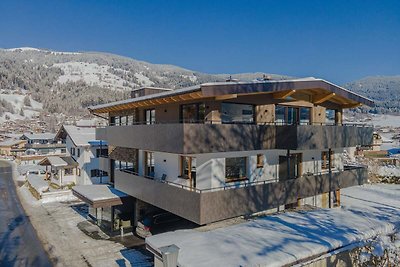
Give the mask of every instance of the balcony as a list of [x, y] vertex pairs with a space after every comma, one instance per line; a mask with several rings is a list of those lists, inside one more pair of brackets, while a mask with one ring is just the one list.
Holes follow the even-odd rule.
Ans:
[[115, 188], [124, 192], [134, 197], [187, 219], [201, 225], [246, 214], [251, 214], [257, 212], [275, 208], [281, 205], [296, 202], [298, 198], [303, 198], [329, 192], [329, 186], [333, 190], [363, 184], [367, 179], [367, 169], [360, 167], [352, 167], [340, 172], [332, 173], [332, 178], [330, 183], [329, 174], [311, 175], [291, 180], [275, 182], [264, 182], [244, 185], [240, 187], [233, 187], [217, 188], [206, 190], [196, 190], [164, 181], [155, 180], [120, 171], [115, 171]]
[[26, 143], [25, 146], [28, 149], [40, 149], [57, 148], [66, 148], [66, 144], [64, 143], [53, 143], [41, 144], [37, 143], [29, 144], [31, 143]]
[[101, 140], [107, 140], [110, 145], [148, 150], [182, 154], [191, 154], [236, 151], [260, 150], [267, 149], [320, 149], [350, 147], [360, 145], [368, 145], [372, 144], [373, 127], [357, 125], [305, 125], [247, 124], [221, 124], [172, 123], [168, 124], [134, 125], [116, 126], [96, 129], [96, 139]]

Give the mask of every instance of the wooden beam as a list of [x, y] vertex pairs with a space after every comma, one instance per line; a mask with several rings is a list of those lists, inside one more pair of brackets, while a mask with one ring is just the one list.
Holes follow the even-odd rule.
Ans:
[[189, 95], [194, 98], [201, 98], [202, 96], [201, 92], [196, 92], [194, 93], [190, 93]]
[[320, 104], [330, 99], [336, 95], [335, 93], [328, 93], [330, 94], [319, 95], [315, 95], [317, 96], [313, 97], [313, 103], [316, 104]]
[[296, 90], [289, 90], [287, 91], [282, 91], [273, 93], [273, 98], [278, 99], [284, 99], [290, 96], [296, 92]]
[[358, 103], [354, 104], [351, 104], [341, 105], [342, 108], [355, 108], [363, 105], [361, 104], [363, 103]]
[[227, 94], [229, 95], [223, 95], [217, 96], [216, 95], [215, 100], [224, 100], [235, 99], [237, 98], [237, 94]]

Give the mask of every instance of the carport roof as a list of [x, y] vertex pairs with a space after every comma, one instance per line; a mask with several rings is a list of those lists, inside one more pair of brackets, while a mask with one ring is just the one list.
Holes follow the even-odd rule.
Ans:
[[39, 162], [39, 165], [45, 166], [49, 166], [50, 165], [54, 167], [74, 167], [78, 166], [78, 164], [73, 158], [69, 157], [50, 156], [48, 156]]
[[72, 188], [73, 195], [77, 197], [94, 208], [107, 207], [115, 206], [123, 204], [122, 198], [130, 197], [129, 195], [122, 192], [110, 186], [106, 185], [79, 185], [81, 186], [76, 186]]

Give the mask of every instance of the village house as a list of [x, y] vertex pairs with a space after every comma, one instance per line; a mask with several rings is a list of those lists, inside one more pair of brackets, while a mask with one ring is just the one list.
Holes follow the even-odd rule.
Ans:
[[25, 151], [25, 147], [26, 141], [24, 140], [10, 138], [0, 142], [0, 155], [3, 156], [11, 156], [16, 157], [22, 155]]
[[[76, 170], [76, 180], [75, 184], [79, 185], [83, 185], [104, 183], [108, 183], [108, 158], [107, 160], [108, 151], [106, 142], [96, 140], [95, 135], [95, 127], [79, 127], [71, 125], [62, 125], [56, 135], [56, 139], [61, 140], [66, 146], [67, 154], [77, 163]], [[102, 163], [106, 165], [100, 168]], [[102, 169], [107, 170], [107, 171], [103, 171]]]

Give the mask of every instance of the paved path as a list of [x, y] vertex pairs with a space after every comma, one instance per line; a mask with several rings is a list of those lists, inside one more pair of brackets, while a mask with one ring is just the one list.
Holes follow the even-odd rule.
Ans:
[[44, 250], [29, 219], [26, 215], [20, 203], [12, 176], [12, 169], [10, 163], [0, 160], [0, 267], [19, 266], [42, 266], [40, 267], [53, 266]]

